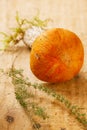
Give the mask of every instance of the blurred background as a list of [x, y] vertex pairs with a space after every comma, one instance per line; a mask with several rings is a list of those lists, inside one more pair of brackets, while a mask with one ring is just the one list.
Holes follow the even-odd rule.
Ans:
[[40, 12], [40, 16], [43, 20], [45, 18], [49, 18], [53, 19], [53, 25], [57, 27], [63, 27], [68, 28], [72, 30], [74, 30], [78, 33], [85, 33], [86, 29], [87, 13], [87, 0], [0, 0], [0, 30], [4, 30], [8, 28], [9, 27], [14, 24], [15, 17], [17, 10], [21, 16], [27, 18], [29, 18], [37, 14], [38, 10]]

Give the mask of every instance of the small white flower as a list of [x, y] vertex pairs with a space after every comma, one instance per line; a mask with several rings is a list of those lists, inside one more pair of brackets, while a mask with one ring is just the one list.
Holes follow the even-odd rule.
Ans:
[[24, 38], [24, 42], [31, 48], [34, 41], [43, 31], [43, 29], [41, 29], [41, 28], [36, 26], [32, 26], [32, 27], [26, 30], [25, 33]]

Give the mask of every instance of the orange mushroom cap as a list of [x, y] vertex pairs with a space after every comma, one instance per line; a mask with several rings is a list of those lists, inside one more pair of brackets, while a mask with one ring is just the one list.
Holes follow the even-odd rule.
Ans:
[[53, 28], [55, 29], [50, 29], [44, 32], [38, 37], [36, 39], [33, 44], [30, 56], [30, 67], [34, 75], [39, 79], [43, 81], [55, 83], [56, 82], [63, 82], [71, 79], [78, 74], [83, 64], [84, 58], [84, 51], [82, 43], [78, 36], [74, 33], [68, 30], [61, 28]]

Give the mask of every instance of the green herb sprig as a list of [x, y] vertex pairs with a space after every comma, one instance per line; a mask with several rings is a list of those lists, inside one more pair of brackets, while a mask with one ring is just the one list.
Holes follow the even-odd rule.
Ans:
[[20, 18], [18, 12], [16, 14], [16, 18], [15, 18], [17, 23], [17, 27], [11, 28], [11, 34], [7, 34], [3, 32], [0, 32], [0, 35], [1, 33], [4, 37], [2, 41], [2, 42], [4, 45], [4, 50], [5, 50], [10, 46], [18, 44], [21, 40], [22, 40], [25, 45], [27, 46], [27, 45], [24, 41], [24, 37], [25, 31], [33, 26], [36, 26], [41, 28], [44, 29], [46, 28], [48, 23], [51, 19], [49, 19], [41, 20], [39, 17], [39, 15], [34, 16], [33, 18], [29, 20]]
[[50, 89], [45, 86], [44, 85], [35, 83], [33, 85], [29, 80], [29, 79], [24, 77], [23, 74], [23, 70], [18, 70], [14, 68], [12, 68], [6, 73], [12, 78], [12, 82], [16, 87], [15, 91], [16, 89], [15, 95], [16, 93], [16, 98], [18, 99], [20, 103], [26, 110], [27, 111], [33, 110], [32, 111], [33, 113], [43, 118], [44, 119], [48, 118], [49, 117], [45, 111], [34, 102], [29, 102], [29, 103], [24, 99], [29, 98], [30, 98], [34, 96], [34, 95], [28, 92], [27, 93], [27, 88], [31, 87], [31, 86], [35, 88], [33, 89], [37, 89], [44, 92], [48, 95], [52, 97], [57, 101], [58, 101], [64, 105], [66, 107], [70, 114], [71, 114], [83, 125], [86, 130], [87, 130], [87, 121], [86, 114], [81, 112], [81, 108], [76, 105], [73, 105], [66, 97], [61, 94], [56, 93], [54, 90]]
[[57, 93], [51, 89], [48, 88], [41, 84], [36, 84], [38, 83], [34, 84], [36, 83], [32, 84], [28, 81], [25, 80], [23, 76], [22, 78], [21, 74], [22, 76], [22, 71], [17, 70], [13, 69], [15, 70], [12, 70], [10, 70], [9, 73], [12, 73], [12, 71], [13, 71], [13, 73], [13, 75], [15, 71], [18, 71], [18, 74], [20, 71], [20, 76], [21, 76], [20, 78], [22, 82], [23, 80], [23, 83], [29, 87], [32, 86], [36, 89], [40, 89], [39, 90], [44, 92], [51, 96], [55, 99], [62, 103], [63, 105], [64, 103], [64, 105], [72, 115], [74, 115], [77, 120], [81, 123], [83, 124], [83, 126], [87, 128], [87, 121], [86, 114], [85, 113], [81, 113], [81, 108], [76, 105], [73, 105], [66, 97], [62, 95]]
[[51, 89], [48, 88], [40, 84], [33, 84], [32, 86], [36, 89], [40, 89], [38, 90], [43, 91], [54, 98], [55, 99], [62, 103], [68, 110], [70, 113], [70, 114], [74, 115], [77, 120], [81, 123], [82, 123], [85, 128], [87, 129], [87, 121], [86, 114], [85, 113], [81, 113], [81, 108], [76, 105], [73, 105], [66, 97], [62, 95], [57, 93]]
[[41, 125], [41, 124], [34, 120], [33, 117], [35, 115], [43, 119], [44, 120], [50, 117], [48, 115], [45, 111], [45, 108], [43, 108], [40, 106], [35, 102], [30, 100], [30, 99], [35, 97], [35, 95], [28, 90], [30, 89], [28, 89], [31, 85], [31, 83], [30, 83], [28, 78], [24, 78], [23, 74], [23, 70], [19, 70], [12, 68], [8, 71], [7, 70], [7, 75], [12, 78], [12, 82], [15, 87], [15, 92], [16, 98], [24, 109], [27, 114], [28, 114], [31, 121], [32, 127], [32, 128], [37, 130], [40, 129]]

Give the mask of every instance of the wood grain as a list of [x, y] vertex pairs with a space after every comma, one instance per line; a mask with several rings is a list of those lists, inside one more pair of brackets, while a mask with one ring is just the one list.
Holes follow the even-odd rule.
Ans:
[[[0, 31], [4, 31], [8, 32], [8, 28], [9, 28], [16, 25], [15, 20], [16, 11], [18, 11], [21, 16], [25, 18], [29, 18], [37, 14], [38, 10], [40, 11], [40, 16], [42, 19], [47, 18], [53, 18], [53, 22], [48, 26], [55, 27], [59, 27], [66, 28], [73, 31], [79, 36], [83, 43], [84, 47], [85, 54], [84, 63], [83, 67], [79, 75], [79, 78], [72, 79], [72, 80], [65, 83], [59, 84], [45, 84], [50, 88], [52, 88], [58, 92], [65, 95], [68, 99], [69, 98], [72, 103], [77, 104], [81, 107], [84, 108], [83, 112], [87, 113], [87, 60], [87, 9], [87, 0], [77, 0], [79, 1], [73, 0], [21, 0], [0, 0]], [[1, 75], [0, 78], [0, 130], [32, 130], [31, 125], [30, 119], [28, 117], [25, 113], [23, 109], [18, 102], [15, 97], [14, 91], [14, 87], [13, 86], [6, 76]], [[67, 112], [67, 111], [64, 107], [50, 99], [49, 98], [48, 96], [38, 91], [36, 93], [36, 98], [38, 102], [42, 107], [46, 106], [47, 111], [50, 116], [50, 117], [45, 123], [41, 122], [42, 124], [41, 130], [63, 130], [61, 129], [70, 130], [84, 130], [84, 129], [81, 124], [79, 124], [75, 118]], [[12, 52], [0, 52], [0, 68], [2, 68], [6, 69], [10, 67], [11, 67], [13, 59], [14, 59], [16, 55], [20, 54], [17, 58], [15, 62], [15, 67], [24, 69], [24, 74], [29, 77], [31, 82], [40, 82], [32, 73], [29, 67], [29, 55], [30, 53], [28, 49], [24, 46], [18, 48]], [[12, 122], [8, 123], [8, 116], [12, 117]], [[42, 98], [44, 99], [40, 101], [41, 97]]]

